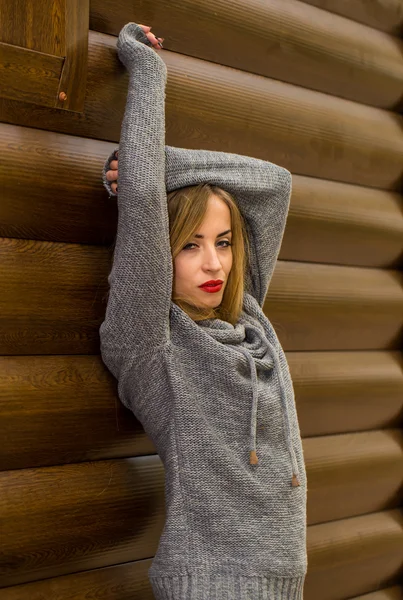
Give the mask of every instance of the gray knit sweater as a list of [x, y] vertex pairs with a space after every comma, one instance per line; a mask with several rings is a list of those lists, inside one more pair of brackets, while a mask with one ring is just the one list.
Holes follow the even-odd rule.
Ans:
[[[156, 600], [301, 600], [307, 567], [306, 540], [306, 473], [291, 378], [285, 356], [272, 325], [261, 310], [282, 241], [290, 201], [291, 175], [287, 170], [269, 162], [236, 154], [165, 146], [165, 91], [167, 72], [165, 64], [136, 23], [129, 23], [121, 30], [117, 44], [119, 57], [129, 72], [129, 88], [119, 147], [118, 227], [112, 269], [108, 278], [110, 291], [105, 318], [100, 328], [101, 352], [105, 364], [117, 380], [120, 401], [135, 414], [154, 443], [165, 468], [166, 523], [149, 574]], [[169, 239], [167, 191], [206, 182], [222, 187], [233, 195], [247, 224], [251, 247], [251, 269], [241, 317], [235, 326], [219, 319], [195, 322], [171, 300], [173, 271]], [[113, 194], [105, 177], [112, 155], [107, 159], [103, 173], [104, 186]], [[258, 464], [250, 464], [250, 451], [257, 451]]]

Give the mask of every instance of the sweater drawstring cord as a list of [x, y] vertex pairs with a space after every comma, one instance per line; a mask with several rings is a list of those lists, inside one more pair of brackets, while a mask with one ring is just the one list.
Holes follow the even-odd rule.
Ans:
[[[292, 438], [290, 425], [289, 414], [285, 392], [284, 382], [282, 377], [279, 359], [274, 347], [266, 340], [265, 341], [276, 366], [279, 379], [283, 413], [285, 418], [285, 434], [287, 446], [290, 455], [293, 472], [291, 483], [292, 487], [296, 487], [300, 486], [298, 466], [292, 442]], [[229, 345], [235, 349], [243, 353], [248, 360], [250, 368], [252, 380], [252, 408], [251, 417], [250, 440], [250, 464], [254, 465], [258, 465], [258, 458], [256, 450], [257, 411], [258, 405], [258, 384], [256, 366], [253, 357], [247, 349], [241, 346], [237, 346]], [[261, 332], [256, 328], [249, 325], [258, 334], [261, 338]]]

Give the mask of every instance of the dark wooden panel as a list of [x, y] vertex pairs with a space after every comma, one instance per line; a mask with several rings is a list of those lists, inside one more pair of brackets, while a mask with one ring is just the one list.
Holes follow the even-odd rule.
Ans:
[[[160, 54], [167, 64], [168, 74], [166, 113], [166, 143], [173, 146], [228, 151], [264, 159], [283, 165], [294, 173], [380, 188], [400, 190], [403, 172], [403, 138], [401, 134], [403, 118], [396, 114], [278, 81], [163, 50]], [[116, 142], [119, 138], [127, 90], [128, 75], [115, 54], [116, 37], [91, 32], [90, 37], [88, 81], [84, 115], [69, 114], [64, 111], [50, 111], [45, 108], [4, 99], [0, 101], [0, 120], [23, 125]]]
[[403, 360], [401, 352], [342, 352], [287, 352], [287, 358], [294, 386], [296, 402], [301, 433], [303, 437], [379, 429], [403, 427]]
[[[380, 31], [369, 31], [365, 26], [296, 1], [272, 0], [268, 2], [248, 1], [231, 5], [230, 11], [226, 0], [172, 0], [168, 3], [162, 0], [93, 0], [91, 4], [90, 29], [117, 36], [128, 19], [151, 25], [156, 34], [164, 37], [164, 48], [172, 51], [302, 86], [370, 105], [391, 109], [400, 103], [403, 93], [403, 42]], [[197, 21], [197, 29], [191, 25]]]
[[63, 58], [42, 53], [6, 44], [0, 43], [0, 92], [3, 97], [30, 102], [36, 102], [46, 106], [53, 107], [56, 99], [63, 62]]
[[[403, 5], [402, 0], [354, 0], [353, 2], [350, 0], [304, 0], [304, 2], [334, 13], [339, 14], [377, 29], [397, 35], [401, 35], [403, 28]], [[373, 32], [368, 32], [369, 36]]]
[[343, 434], [310, 438], [304, 439], [304, 454], [307, 470], [309, 495], [308, 510], [308, 523], [314, 524], [397, 507], [403, 504], [403, 430], [390, 430]]
[[88, 45], [89, 11], [89, 0], [44, 0], [39, 11], [32, 0], [18, 0], [12, 3], [0, 0], [2, 27], [0, 38], [0, 80], [1, 97], [14, 101], [53, 108], [54, 107], [78, 112], [83, 110], [86, 88]]
[[66, 46], [65, 58], [55, 105], [58, 108], [62, 108], [66, 110], [81, 112], [84, 110], [84, 105], [86, 93], [86, 88], [88, 61], [88, 40], [89, 18], [89, 0], [66, 0], [65, 11], [66, 9], [66, 30], [65, 34]]
[[18, 357], [6, 356], [0, 357], [0, 440], [0, 470], [35, 467], [119, 457], [130, 457], [138, 455], [155, 453], [155, 447], [133, 414], [122, 405], [118, 399], [116, 381], [103, 364], [100, 356], [29, 356]]
[[0, 474], [0, 507], [3, 518], [2, 531], [2, 562], [0, 568], [0, 577], [3, 587], [89, 569], [93, 569], [154, 556], [163, 527], [165, 518], [164, 497], [164, 477], [162, 464], [157, 455], [124, 460], [100, 461], [31, 470], [8, 471]]
[[[83, 600], [89, 598], [102, 598], [102, 600], [155, 600], [148, 578], [148, 571], [152, 561], [148, 559], [86, 571], [6, 588], [0, 590], [0, 600]], [[402, 600], [394, 596], [385, 596], [382, 600]]]
[[65, 8], [66, 0], [41, 0], [40, 11], [36, 0], [14, 0], [10, 3], [6, 0], [0, 0], [1, 16], [1, 27], [0, 40], [6, 43], [44, 53], [61, 57], [65, 56], [66, 50], [65, 35], [66, 19]]
[[[100, 356], [6, 356], [0, 357], [0, 412], [2, 416], [0, 422], [0, 470], [27, 468], [155, 453], [155, 447], [135, 417], [118, 400], [116, 381], [103, 364]], [[303, 437], [400, 427], [403, 422], [403, 374], [400, 354], [389, 352], [303, 352], [286, 354], [294, 384], [300, 429]]]
[[[0, 123], [0, 152], [8, 158], [0, 166], [3, 195], [0, 207], [0, 236], [78, 243], [112, 244], [116, 232], [117, 206], [115, 199], [109, 200], [100, 180], [104, 161], [112, 149], [112, 145], [104, 142]], [[403, 216], [401, 208], [402, 196], [391, 192], [295, 175], [293, 179], [293, 194], [280, 259], [380, 267], [395, 267], [402, 263], [403, 249]]]
[[283, 348], [289, 351], [314, 350], [355, 350], [398, 349], [402, 346], [403, 304], [402, 274], [397, 271], [370, 269], [280, 261], [277, 265], [264, 305], [264, 311], [274, 326]]
[[[165, 519], [163, 466], [157, 455], [34, 469], [25, 469], [0, 473], [0, 509], [3, 516], [1, 582], [6, 586], [150, 557], [154, 556]], [[368, 492], [374, 490], [378, 505], [389, 506], [392, 502], [388, 494], [398, 483], [396, 474], [400, 460], [397, 433], [387, 432], [372, 435], [376, 447], [371, 451], [365, 448], [364, 434], [357, 434], [357, 441], [343, 447], [344, 435], [340, 439], [337, 453], [333, 440], [329, 436], [330, 448], [321, 456], [316, 453], [316, 462], [309, 460], [307, 465], [308, 489], [312, 479], [312, 499], [309, 503], [309, 530], [313, 530], [308, 547], [314, 555], [312, 577], [315, 582], [315, 553], [323, 553], [319, 560], [326, 563], [326, 574], [335, 566], [348, 570], [357, 549], [358, 537], [362, 536], [362, 566], [367, 568], [370, 554], [378, 558], [377, 574], [384, 572], [395, 573], [402, 560], [403, 546], [403, 530], [397, 520], [401, 514], [394, 510], [364, 517], [349, 518], [344, 527], [342, 518], [330, 523], [311, 525], [318, 517], [329, 519], [343, 512], [337, 505], [345, 503], [354, 514], [369, 507]], [[333, 483], [333, 490], [338, 488], [336, 496], [325, 507], [318, 505], [326, 492], [315, 489], [316, 484], [324, 486], [336, 476], [338, 481]], [[310, 457], [313, 444], [317, 444], [316, 452], [325, 447], [319, 437], [308, 449], [304, 439], [304, 452]], [[339, 531], [343, 531], [345, 555], [340, 563], [341, 541]], [[355, 479], [360, 467], [364, 467], [359, 476], [361, 491]], [[389, 560], [388, 568], [382, 561], [386, 553]], [[375, 459], [374, 472], [368, 462]], [[359, 594], [362, 589], [354, 588], [352, 594]], [[382, 464], [387, 473], [380, 477]], [[337, 466], [349, 462], [349, 468]]]
[[315, 600], [342, 600], [381, 589], [401, 582], [403, 559], [403, 510], [396, 509], [308, 527], [308, 573], [305, 581], [304, 598]]
[[[0, 238], [0, 277], [2, 281], [2, 294], [0, 298], [0, 354], [10, 355], [27, 354], [95, 354], [99, 352], [99, 326], [103, 320], [106, 307], [107, 277], [110, 269], [112, 252], [103, 247]], [[281, 261], [277, 264], [264, 309], [274, 326], [285, 350], [336, 350], [396, 349], [400, 347], [403, 316], [403, 291], [399, 272]]]

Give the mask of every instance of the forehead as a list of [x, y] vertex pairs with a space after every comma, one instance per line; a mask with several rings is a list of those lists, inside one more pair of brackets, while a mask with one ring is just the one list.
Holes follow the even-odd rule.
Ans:
[[231, 220], [231, 215], [230, 210], [226, 202], [216, 195], [211, 195], [208, 200], [206, 212], [203, 222], [213, 221], [215, 220], [226, 221], [229, 225]]

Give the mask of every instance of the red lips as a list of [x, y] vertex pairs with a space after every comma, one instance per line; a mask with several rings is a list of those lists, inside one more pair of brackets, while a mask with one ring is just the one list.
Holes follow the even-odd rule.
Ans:
[[198, 287], [211, 286], [216, 286], [221, 284], [224, 282], [221, 280], [210, 280], [208, 281], [207, 281], [200, 286]]

